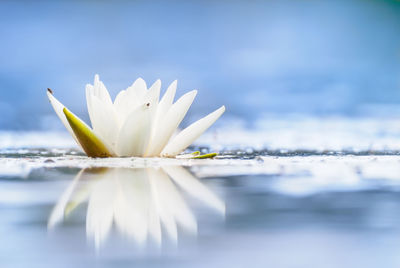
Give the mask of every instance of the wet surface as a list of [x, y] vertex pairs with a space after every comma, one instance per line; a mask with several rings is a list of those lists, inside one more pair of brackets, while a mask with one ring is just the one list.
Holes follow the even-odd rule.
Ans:
[[131, 267], [135, 265], [153, 267], [241, 267], [250, 265], [256, 267], [356, 267], [398, 267], [400, 260], [398, 252], [400, 248], [400, 159], [397, 153], [372, 154], [368, 152], [362, 155], [341, 152], [322, 154], [288, 152], [279, 154], [241, 151], [223, 153], [217, 159], [195, 160], [122, 158], [106, 159], [89, 159], [74, 150], [23, 149], [5, 152], [0, 156], [0, 236], [4, 242], [0, 247], [0, 264], [5, 267]]

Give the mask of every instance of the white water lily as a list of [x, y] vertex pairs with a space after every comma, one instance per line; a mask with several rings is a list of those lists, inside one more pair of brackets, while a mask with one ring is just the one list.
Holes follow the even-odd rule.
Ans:
[[225, 107], [223, 106], [189, 126], [176, 135], [174, 135], [197, 94], [196, 89], [185, 94], [174, 103], [177, 82], [175, 81], [170, 85], [160, 101], [161, 80], [157, 80], [151, 87], [147, 88], [146, 82], [139, 77], [132, 85], [118, 94], [113, 102], [108, 91], [97, 74], [94, 80], [94, 85], [87, 84], [86, 91], [87, 106], [92, 128], [71, 112], [53, 96], [53, 92], [49, 89], [47, 95], [56, 113], [78, 144], [89, 157], [138, 156], [151, 157], [156, 156], [173, 157], [181, 153], [189, 146], [219, 118], [225, 112]]

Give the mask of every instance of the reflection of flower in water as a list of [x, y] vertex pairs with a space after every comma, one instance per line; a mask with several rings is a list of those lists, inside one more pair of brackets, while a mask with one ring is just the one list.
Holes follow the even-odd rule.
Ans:
[[69, 215], [71, 211], [84, 201], [88, 200], [88, 205], [86, 219], [86, 232], [89, 239], [94, 240], [96, 248], [100, 247], [107, 238], [113, 225], [123, 235], [142, 245], [151, 239], [161, 246], [162, 238], [162, 231], [165, 230], [167, 237], [176, 244], [178, 240], [178, 226], [194, 234], [198, 233], [196, 219], [177, 188], [176, 184], [189, 195], [198, 199], [221, 214], [225, 213], [225, 204], [185, 169], [179, 165], [159, 168], [93, 168], [81, 170], [74, 180], [61, 197], [51, 214], [47, 228], [52, 229]]

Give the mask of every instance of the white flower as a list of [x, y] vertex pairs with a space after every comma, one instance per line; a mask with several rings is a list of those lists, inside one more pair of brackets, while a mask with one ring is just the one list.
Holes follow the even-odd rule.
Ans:
[[174, 137], [175, 133], [197, 94], [196, 90], [190, 91], [173, 103], [177, 85], [176, 80], [171, 84], [159, 102], [161, 83], [158, 79], [149, 89], [143, 79], [139, 78], [128, 88], [120, 92], [113, 102], [106, 88], [97, 74], [94, 80], [94, 85], [87, 84], [86, 91], [87, 106], [92, 128], [87, 125], [54, 97], [52, 92], [49, 88], [47, 95], [55, 111], [65, 126], [85, 153], [91, 157], [136, 156], [143, 156], [147, 157], [156, 156], [174, 157], [183, 151], [218, 119], [225, 110], [224, 106], [187, 127]]

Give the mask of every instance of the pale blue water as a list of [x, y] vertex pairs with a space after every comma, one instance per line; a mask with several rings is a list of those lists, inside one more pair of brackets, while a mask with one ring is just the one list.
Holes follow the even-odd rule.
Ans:
[[[2, 174], [0, 180], [0, 236], [2, 240], [0, 248], [0, 264], [4, 267], [147, 267], [266, 267], [398, 267], [400, 260], [398, 252], [400, 245], [399, 189], [398, 156], [371, 156], [367, 158], [346, 156], [338, 158], [327, 156], [293, 158], [289, 156], [258, 159], [246, 164], [231, 162], [227, 165], [220, 162], [229, 160], [213, 160], [204, 166], [194, 162], [188, 167], [169, 167], [193, 174], [188, 178], [183, 176], [161, 177], [164, 169], [148, 166], [145, 170], [134, 165], [129, 168], [91, 169], [82, 170], [73, 166], [84, 160], [75, 161], [76, 155], [50, 156], [30, 155], [23, 159], [10, 155], [1, 157], [2, 170], [14, 160], [27, 164], [34, 162], [41, 164], [26, 174], [20, 170], [12, 175]], [[152, 236], [150, 215], [158, 215], [160, 221], [161, 245]], [[167, 214], [172, 217], [177, 233], [171, 236]], [[346, 167], [351, 162], [355, 163], [355, 167]], [[379, 168], [377, 173], [369, 167]]]

